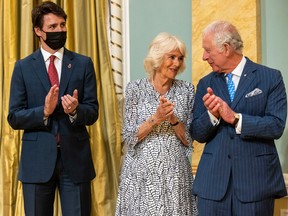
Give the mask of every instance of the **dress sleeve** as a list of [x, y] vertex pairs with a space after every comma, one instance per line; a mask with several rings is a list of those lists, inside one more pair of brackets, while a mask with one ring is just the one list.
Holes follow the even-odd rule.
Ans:
[[195, 89], [192, 83], [188, 83], [187, 88], [187, 92], [185, 92], [187, 96], [187, 104], [185, 112], [185, 121], [187, 122], [184, 122], [186, 127], [185, 135], [187, 140], [189, 143], [189, 147], [187, 150], [186, 154], [189, 155], [192, 153], [193, 147], [192, 142], [193, 144], [193, 140], [189, 132], [189, 128], [193, 118], [193, 111], [195, 95]]
[[127, 84], [127, 85], [125, 93], [124, 108], [124, 115], [122, 131], [122, 142], [123, 142], [129, 146], [131, 145], [134, 146], [136, 145], [138, 141], [138, 137], [137, 136], [140, 125], [137, 124], [138, 110], [138, 87], [135, 82], [131, 82]]

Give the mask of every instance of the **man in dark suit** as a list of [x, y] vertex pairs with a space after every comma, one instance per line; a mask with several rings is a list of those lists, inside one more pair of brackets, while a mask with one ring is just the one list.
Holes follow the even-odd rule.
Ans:
[[[190, 129], [193, 138], [202, 143], [206, 143], [198, 168], [192, 192], [198, 196], [198, 204], [200, 216], [273, 216], [274, 199], [282, 197], [287, 194], [278, 155], [275, 145], [274, 140], [280, 138], [284, 130], [287, 112], [287, 101], [284, 83], [280, 71], [254, 63], [242, 55], [243, 42], [235, 26], [225, 21], [214, 21], [204, 31], [202, 41], [204, 50], [203, 59], [209, 63], [213, 71], [199, 81], [196, 92], [193, 119]], [[231, 91], [230, 97], [227, 85], [229, 74], [232, 74], [232, 81], [229, 87]]]
[[[59, 191], [63, 216], [90, 215], [91, 205], [91, 191], [90, 184], [95, 175], [90, 146], [89, 135], [85, 126], [94, 124], [98, 117], [98, 104], [96, 88], [96, 78], [93, 64], [90, 58], [70, 51], [64, 48], [66, 40], [66, 14], [62, 8], [52, 2], [45, 2], [32, 10], [32, 19], [34, 31], [41, 43], [41, 47], [32, 54], [25, 58], [16, 62], [11, 82], [10, 99], [8, 121], [13, 129], [24, 130], [22, 141], [22, 148], [19, 171], [19, 178], [23, 186], [25, 216], [53, 216], [53, 206], [56, 187]], [[51, 71], [54, 75], [54, 79], [49, 79]], [[50, 58], [52, 54], [56, 60]]]

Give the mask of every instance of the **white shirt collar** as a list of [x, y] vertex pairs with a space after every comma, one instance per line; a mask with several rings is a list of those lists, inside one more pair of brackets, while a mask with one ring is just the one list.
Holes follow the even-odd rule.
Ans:
[[[52, 54], [43, 49], [42, 46], [40, 47], [41, 51], [42, 54], [45, 62], [48, 60], [49, 60], [49, 59]], [[64, 52], [64, 47], [61, 48], [56, 52], [52, 55], [54, 55], [61, 61], [62, 61]]]
[[247, 60], [246, 59], [243, 55], [242, 59], [235, 69], [231, 72], [234, 76], [235, 75], [240, 78], [242, 74], [243, 70]]

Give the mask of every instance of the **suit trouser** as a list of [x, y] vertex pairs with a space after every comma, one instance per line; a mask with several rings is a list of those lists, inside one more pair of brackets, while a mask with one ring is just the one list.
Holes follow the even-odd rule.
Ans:
[[52, 178], [46, 183], [22, 183], [23, 187], [24, 202], [25, 216], [53, 216], [53, 207], [55, 196], [56, 187], [58, 188], [60, 196], [62, 215], [65, 216], [90, 216], [91, 206], [91, 189], [90, 182], [83, 183], [79, 184], [74, 184], [69, 177], [65, 171], [61, 158], [61, 153], [58, 147], [57, 163]]
[[272, 198], [255, 202], [242, 202], [238, 199], [233, 190], [233, 184], [232, 177], [230, 177], [229, 185], [226, 193], [223, 199], [218, 201], [214, 200], [204, 199], [198, 196], [198, 206], [199, 216], [273, 216], [274, 212], [274, 199]]

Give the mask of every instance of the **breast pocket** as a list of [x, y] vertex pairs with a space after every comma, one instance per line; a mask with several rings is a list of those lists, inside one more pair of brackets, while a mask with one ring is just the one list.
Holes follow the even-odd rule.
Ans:
[[266, 107], [267, 99], [266, 95], [263, 93], [256, 95], [247, 97], [247, 94], [245, 97], [245, 102], [243, 105], [242, 109], [246, 110], [250, 113], [246, 113], [252, 115], [257, 115], [261, 116], [264, 115], [264, 108]]

